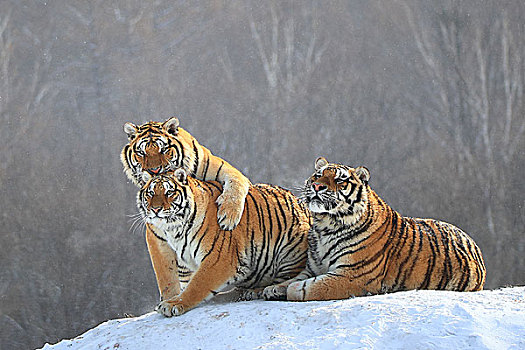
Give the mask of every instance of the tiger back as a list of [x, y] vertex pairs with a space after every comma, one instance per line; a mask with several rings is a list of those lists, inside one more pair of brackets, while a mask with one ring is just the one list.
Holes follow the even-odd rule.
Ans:
[[[290, 192], [278, 187], [260, 184], [251, 186], [247, 196], [243, 215], [237, 227], [230, 231], [222, 231], [215, 220], [217, 209], [216, 200], [222, 189], [218, 182], [205, 182], [188, 177], [184, 169], [179, 169], [172, 175], [158, 175], [149, 180], [138, 193], [137, 205], [147, 225], [158, 241], [166, 242], [175, 254], [184, 275], [180, 277], [182, 290], [180, 294], [169, 296], [158, 305], [157, 310], [167, 316], [180, 315], [217, 293], [232, 287], [251, 289], [261, 289], [266, 286], [285, 281], [295, 276], [304, 269], [307, 255], [307, 237], [310, 226], [310, 219], [308, 211]], [[157, 276], [166, 276], [162, 263], [157, 263], [162, 268], [154, 270]], [[159, 286], [159, 290], [163, 290], [166, 286]]]
[[129, 179], [139, 187], [144, 184], [143, 177], [144, 173], [148, 173], [152, 176], [175, 170], [182, 167], [193, 177], [205, 181], [217, 181], [223, 185], [223, 192], [217, 199], [218, 206], [217, 219], [221, 227], [225, 230], [230, 230], [236, 226], [241, 218], [248, 189], [251, 183], [241, 172], [222, 159], [213, 155], [207, 148], [203, 146], [189, 133], [179, 126], [178, 118], [172, 118], [164, 122], [149, 122], [138, 126], [128, 122], [124, 126], [124, 130], [128, 137], [128, 143], [124, 147], [121, 153], [121, 160], [125, 172]]
[[432, 289], [462, 291], [477, 291], [483, 288], [486, 272], [480, 249], [465, 232], [451, 224], [436, 220], [404, 217], [387, 205], [369, 186], [369, 170], [363, 167], [353, 168], [338, 164], [330, 164], [322, 157], [316, 161], [316, 171], [306, 182], [302, 194], [312, 213], [313, 223], [309, 236], [309, 249], [306, 269], [296, 277], [279, 285], [266, 288], [264, 292], [265, 299], [287, 295], [288, 300], [327, 300], [414, 289]]

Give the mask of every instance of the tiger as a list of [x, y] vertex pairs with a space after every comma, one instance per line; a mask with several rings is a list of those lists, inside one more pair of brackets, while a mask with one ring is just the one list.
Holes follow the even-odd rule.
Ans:
[[183, 167], [195, 178], [206, 181], [210, 180], [220, 182], [223, 187], [223, 192], [217, 199], [218, 206], [217, 219], [223, 230], [231, 230], [238, 224], [241, 218], [247, 193], [251, 183], [248, 178], [226, 161], [212, 154], [207, 148], [203, 146], [189, 133], [179, 126], [179, 120], [174, 117], [164, 122], [155, 122], [151, 121], [138, 126], [130, 122], [124, 123], [124, 130], [128, 137], [128, 142], [124, 147], [121, 153], [121, 160], [126, 174], [131, 181], [139, 187], [144, 184], [142, 175], [146, 172], [153, 175]]
[[[262, 297], [264, 287], [289, 280], [305, 268], [308, 248], [307, 238], [311, 223], [309, 211], [291, 192], [277, 186], [258, 184], [250, 186], [242, 217], [235, 229], [228, 231], [222, 230], [215, 219], [217, 208], [216, 200], [223, 190], [219, 182], [198, 180], [189, 176], [182, 167], [173, 172], [165, 173], [149, 177], [137, 195], [137, 206], [148, 228], [157, 242], [156, 247], [163, 246], [151, 256], [159, 289], [163, 294], [156, 308], [157, 312], [168, 317], [181, 315], [216, 294], [234, 288], [244, 290], [250, 298]], [[178, 274], [180, 285], [176, 287], [177, 282], [170, 269], [175, 268], [174, 257], [178, 265]]]
[[285, 298], [292, 301], [329, 300], [417, 289], [464, 291], [478, 291], [483, 289], [486, 273], [481, 251], [472, 238], [456, 226], [442, 221], [407, 217], [403, 216], [386, 204], [369, 185], [370, 171], [362, 166], [355, 168], [329, 162], [321, 156], [315, 163], [315, 171], [301, 190], [301, 197], [310, 209], [313, 221], [308, 237], [309, 248], [306, 268], [296, 277], [283, 283], [264, 288], [263, 295], [265, 299]]

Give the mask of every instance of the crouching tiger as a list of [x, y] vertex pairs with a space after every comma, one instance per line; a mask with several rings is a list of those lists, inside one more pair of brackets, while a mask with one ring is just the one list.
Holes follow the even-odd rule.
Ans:
[[414, 289], [433, 289], [463, 291], [477, 291], [483, 288], [486, 272], [480, 249], [466, 233], [451, 224], [435, 220], [404, 217], [387, 205], [369, 186], [369, 171], [363, 167], [354, 168], [337, 164], [330, 164], [322, 157], [315, 162], [315, 172], [306, 182], [301, 194], [312, 212], [313, 224], [308, 237], [309, 246], [307, 267], [295, 278], [278, 285], [267, 287], [263, 294], [266, 299], [285, 297], [289, 300], [327, 300]]
[[[216, 200], [223, 190], [218, 182], [205, 182], [188, 177], [185, 170], [179, 169], [171, 174], [159, 175], [149, 179], [137, 195], [137, 205], [151, 235], [149, 239], [156, 239], [157, 243], [148, 246], [159, 248], [151, 256], [163, 301], [155, 309], [166, 316], [180, 315], [221, 291], [233, 286], [262, 291], [263, 287], [288, 280], [304, 269], [307, 256], [307, 237], [310, 226], [309, 211], [290, 192], [275, 186], [258, 184], [250, 187], [242, 217], [236, 228], [230, 231], [222, 231], [216, 221], [217, 206]], [[178, 284], [177, 279], [169, 269], [173, 267], [173, 251], [179, 267], [181, 292], [174, 284]]]

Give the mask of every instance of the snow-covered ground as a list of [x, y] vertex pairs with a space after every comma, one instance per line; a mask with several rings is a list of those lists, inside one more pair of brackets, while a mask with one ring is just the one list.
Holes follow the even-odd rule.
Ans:
[[335, 301], [298, 303], [257, 301], [241, 302], [212, 302], [198, 307], [179, 317], [167, 318], [153, 312], [136, 318], [119, 319], [106, 322], [72, 340], [64, 340], [55, 345], [44, 345], [43, 350], [76, 349], [141, 349], [351, 349], [355, 348], [378, 349], [525, 349], [525, 287], [516, 287], [499, 290], [465, 293], [437, 291], [413, 291]]

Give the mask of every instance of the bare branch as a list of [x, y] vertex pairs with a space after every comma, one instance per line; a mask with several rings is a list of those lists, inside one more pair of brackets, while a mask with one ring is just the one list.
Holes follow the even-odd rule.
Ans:
[[262, 42], [261, 38], [258, 32], [253, 18], [250, 12], [249, 15], [249, 20], [251, 32], [256, 45], [259, 52], [259, 56], [263, 65], [263, 67], [268, 83], [271, 88], [277, 85], [275, 74], [271, 69], [270, 61], [265, 53], [264, 46]]
[[10, 17], [10, 12], [0, 21], [0, 54], [1, 70], [2, 74], [1, 77], [3, 84], [3, 88], [0, 95], [0, 112], [4, 111], [10, 100], [10, 92], [9, 94], [10, 84], [9, 69], [12, 50], [12, 46], [13, 42], [8, 26]]

